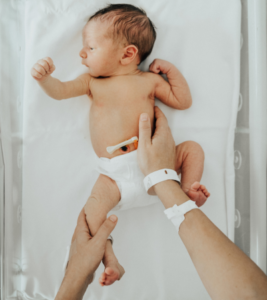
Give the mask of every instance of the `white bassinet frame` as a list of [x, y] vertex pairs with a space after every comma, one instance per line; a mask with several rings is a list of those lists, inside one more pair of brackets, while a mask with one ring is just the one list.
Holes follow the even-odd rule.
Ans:
[[266, 239], [267, 235], [266, 226], [266, 154], [266, 111], [267, 107], [266, 102], [267, 97], [266, 88], [267, 77], [266, 76], [266, 24], [266, 1], [248, 1], [248, 12], [249, 70], [249, 101], [250, 107], [249, 111], [250, 159], [250, 249], [250, 256], [258, 265], [262, 267], [266, 274]]

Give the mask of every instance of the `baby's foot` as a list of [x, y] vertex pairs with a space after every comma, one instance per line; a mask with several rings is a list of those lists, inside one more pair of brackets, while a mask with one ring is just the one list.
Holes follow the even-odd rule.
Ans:
[[101, 275], [99, 279], [99, 282], [101, 286], [109, 285], [113, 284], [116, 280], [120, 280], [123, 275], [125, 272], [124, 268], [119, 264], [118, 260], [114, 257], [109, 259], [105, 258], [104, 262], [105, 266], [105, 270]]
[[194, 182], [191, 186], [188, 192], [186, 193], [191, 200], [195, 201], [197, 206], [199, 207], [203, 205], [206, 201], [210, 194], [207, 190], [205, 186], [200, 184], [199, 182]]

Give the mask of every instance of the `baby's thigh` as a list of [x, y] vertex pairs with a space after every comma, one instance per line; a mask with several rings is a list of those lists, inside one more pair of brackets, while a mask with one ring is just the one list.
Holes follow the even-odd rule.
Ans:
[[89, 201], [93, 202], [97, 205], [102, 207], [106, 209], [106, 212], [108, 212], [116, 206], [120, 200], [121, 197], [119, 189], [115, 181], [108, 177], [102, 174], [101, 173], [93, 187], [91, 194], [88, 200]]
[[192, 163], [197, 164], [198, 162], [203, 163], [204, 161], [204, 152], [202, 148], [197, 142], [191, 141], [186, 141], [176, 146], [176, 157], [175, 170], [176, 170], [178, 174], [180, 174], [184, 162], [186, 161], [187, 165], [188, 164]]

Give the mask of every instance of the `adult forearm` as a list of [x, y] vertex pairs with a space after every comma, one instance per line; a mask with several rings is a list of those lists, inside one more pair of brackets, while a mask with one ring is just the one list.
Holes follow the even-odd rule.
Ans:
[[[179, 234], [191, 258], [202, 281], [212, 299], [235, 299], [267, 299], [267, 278], [252, 260], [248, 257], [233, 243], [211, 222], [201, 210], [194, 209], [185, 214], [185, 218], [180, 227]], [[175, 204], [181, 204], [189, 199], [183, 192], [178, 184], [173, 181], [165, 181], [154, 186], [156, 192], [166, 208], [172, 207]]]
[[62, 282], [59, 290], [56, 296], [55, 300], [81, 300], [83, 297], [88, 287], [88, 286], [92, 281], [93, 277], [87, 278], [82, 277], [77, 274], [78, 275], [68, 273], [68, 271], [67, 271], [64, 278]]
[[38, 81], [38, 83], [45, 93], [52, 98], [56, 99], [57, 100], [61, 100], [63, 97], [64, 88], [63, 87], [63, 83], [59, 80], [50, 76], [49, 76], [43, 81]]

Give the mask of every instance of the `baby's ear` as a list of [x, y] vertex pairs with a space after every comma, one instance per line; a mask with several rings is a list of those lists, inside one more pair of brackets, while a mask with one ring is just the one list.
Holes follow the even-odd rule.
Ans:
[[137, 47], [133, 45], [127, 45], [123, 50], [123, 54], [121, 60], [122, 65], [127, 65], [129, 64], [137, 57], [138, 51]]

